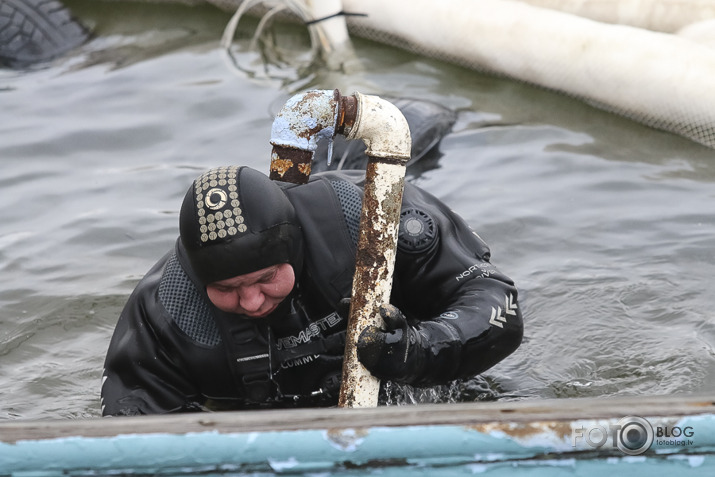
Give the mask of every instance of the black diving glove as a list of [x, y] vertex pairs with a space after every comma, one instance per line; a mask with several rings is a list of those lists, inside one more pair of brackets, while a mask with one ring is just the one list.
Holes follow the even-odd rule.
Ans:
[[391, 304], [381, 306], [379, 312], [385, 323], [385, 330], [372, 325], [365, 328], [360, 334], [357, 344], [357, 351], [358, 359], [372, 375], [378, 378], [403, 383], [411, 383], [421, 375], [425, 360], [425, 352], [424, 345], [427, 339], [422, 332], [409, 325], [405, 317], [399, 309]]

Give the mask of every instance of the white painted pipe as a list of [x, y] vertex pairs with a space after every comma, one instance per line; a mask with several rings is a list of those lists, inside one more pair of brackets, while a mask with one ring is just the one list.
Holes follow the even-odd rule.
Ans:
[[399, 109], [393, 104], [377, 96], [365, 95], [356, 92], [354, 95], [358, 102], [357, 116], [354, 125], [345, 131], [347, 139], [362, 139], [366, 145], [366, 155], [373, 157], [397, 159], [407, 161], [411, 155], [411, 138], [408, 123]]
[[270, 143], [275, 146], [289, 147], [313, 153], [317, 148], [317, 143], [320, 138], [331, 139], [335, 134], [338, 110], [337, 92], [333, 90], [314, 90], [294, 95], [286, 102], [281, 110], [276, 116], [272, 124]]
[[379, 307], [390, 301], [406, 163], [411, 156], [411, 137], [408, 123], [399, 109], [391, 103], [378, 97], [356, 93], [351, 97], [343, 98], [337, 90], [302, 92], [289, 99], [273, 121], [270, 143], [274, 146], [271, 158], [271, 179], [299, 183], [307, 182], [310, 171], [310, 163], [319, 138], [331, 139], [339, 130], [349, 139], [361, 139], [366, 143], [367, 166], [358, 242], [344, 357], [343, 372], [339, 402], [340, 407], [375, 407], [378, 401], [379, 381], [364, 368], [357, 358], [357, 341], [362, 331], [369, 325], [381, 326]]
[[366, 145], [366, 153], [369, 158], [367, 166], [356, 259], [356, 270], [353, 280], [351, 304], [346, 341], [339, 407], [373, 407], [377, 406], [380, 381], [367, 371], [359, 361], [357, 355], [357, 341], [362, 331], [368, 326], [383, 326], [378, 307], [390, 302], [406, 164], [411, 155], [411, 138], [408, 123], [397, 107], [378, 97], [355, 93], [358, 104], [354, 125], [346, 129], [347, 139], [362, 139]]

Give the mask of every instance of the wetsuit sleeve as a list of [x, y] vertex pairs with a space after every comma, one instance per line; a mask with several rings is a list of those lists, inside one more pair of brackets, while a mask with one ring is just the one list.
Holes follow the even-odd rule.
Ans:
[[513, 282], [490, 263], [490, 253], [486, 244], [469, 227], [463, 220], [437, 199], [407, 183], [404, 198], [392, 301], [401, 309], [422, 337], [423, 356], [419, 372], [410, 378], [411, 384], [430, 385], [478, 374], [490, 368], [513, 352], [520, 345], [523, 333], [523, 325], [517, 290]]
[[101, 393], [103, 415], [125, 415], [152, 414], [183, 411], [198, 410], [197, 398], [199, 394], [188, 378], [182, 371], [183, 367], [165, 339], [167, 322], [161, 313], [166, 313], [158, 302], [157, 293], [162, 267], [157, 266], [141, 281], [128, 301], [120, 317], [111, 340], [106, 358]]

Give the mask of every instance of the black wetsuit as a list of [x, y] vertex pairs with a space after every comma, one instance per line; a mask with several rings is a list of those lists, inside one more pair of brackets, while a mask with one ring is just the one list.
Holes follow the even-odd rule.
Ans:
[[[280, 185], [296, 210], [305, 239], [305, 260], [293, 292], [268, 319], [250, 319], [221, 312], [210, 303], [203, 288], [193, 273], [181, 242], [152, 268], [135, 289], [121, 315], [106, 357], [102, 395], [103, 415], [147, 414], [206, 409], [248, 409], [264, 407], [328, 406], [337, 404], [346, 319], [340, 312], [340, 299], [350, 296], [362, 193], [362, 173], [328, 172], [313, 175], [308, 185]], [[412, 185], [405, 184], [400, 233], [391, 302], [405, 313], [413, 327], [427, 322], [441, 331], [434, 335], [433, 351], [420, 375], [411, 377], [410, 384], [428, 386], [484, 372], [518, 348], [522, 337], [522, 319], [513, 282], [490, 264], [488, 246], [441, 201]]]

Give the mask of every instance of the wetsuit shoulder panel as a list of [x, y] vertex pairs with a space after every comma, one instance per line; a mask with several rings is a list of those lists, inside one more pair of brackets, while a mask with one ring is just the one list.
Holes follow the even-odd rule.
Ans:
[[221, 341], [219, 330], [213, 318], [209, 304], [205, 301], [183, 269], [180, 264], [177, 256], [174, 252], [170, 257], [165, 268], [159, 285], [158, 294], [161, 303], [178, 327], [189, 337], [200, 344], [212, 347], [218, 345]]

